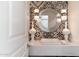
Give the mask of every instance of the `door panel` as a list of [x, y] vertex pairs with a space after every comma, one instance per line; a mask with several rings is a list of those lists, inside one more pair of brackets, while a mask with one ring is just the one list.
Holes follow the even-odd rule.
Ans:
[[[28, 53], [27, 47], [27, 39], [28, 39], [26, 35], [25, 28], [25, 19], [26, 21], [25, 16], [25, 2], [20, 1], [16, 2], [12, 1], [14, 2], [9, 2], [10, 6], [9, 4], [10, 9], [9, 7], [10, 11], [9, 15], [10, 13], [10, 18], [9, 23], [10, 21], [9, 26], [9, 39], [8, 39], [10, 51], [9, 49], [9, 55], [7, 56], [24, 56], [24, 54], [28, 56], [27, 52]], [[25, 54], [26, 51], [27, 53]], [[27, 29], [26, 28], [26, 30], [27, 30]]]

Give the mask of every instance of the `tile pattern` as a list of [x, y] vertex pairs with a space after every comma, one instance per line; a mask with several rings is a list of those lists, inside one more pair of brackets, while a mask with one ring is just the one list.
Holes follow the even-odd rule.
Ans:
[[[57, 30], [53, 32], [45, 32], [40, 29], [37, 25], [36, 21], [34, 19], [34, 15], [36, 15], [34, 12], [35, 7], [36, 8], [39, 8], [40, 11], [47, 8], [51, 8], [54, 9], [60, 13], [61, 13], [61, 8], [62, 10], [64, 8], [68, 9], [68, 2], [66, 1], [31, 1], [30, 4], [30, 30], [32, 26], [32, 20], [34, 23], [34, 28], [35, 28], [37, 32], [35, 34], [35, 40], [40, 40], [42, 38], [57, 38], [61, 40], [64, 40], [64, 34], [63, 36], [62, 31], [65, 25], [64, 26], [64, 22], [61, 23], [61, 24]], [[69, 41], [70, 39], [70, 34], [69, 36]], [[68, 16], [68, 11], [67, 14]], [[30, 33], [29, 35], [31, 36]], [[37, 13], [37, 15], [38, 15], [38, 14]], [[61, 15], [62, 15], [63, 14], [61, 14]], [[68, 20], [67, 19], [67, 21], [68, 21]]]

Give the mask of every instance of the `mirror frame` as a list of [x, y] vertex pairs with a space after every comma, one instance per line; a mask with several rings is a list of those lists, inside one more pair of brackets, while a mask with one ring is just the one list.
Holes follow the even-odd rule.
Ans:
[[[68, 15], [68, 2], [66, 1], [31, 1], [30, 4], [30, 28], [29, 29], [33, 28], [32, 27], [32, 19], [34, 23], [34, 28], [35, 28], [37, 32], [35, 34], [35, 38], [34, 36], [35, 40], [41, 40], [41, 38], [56, 38], [60, 40], [64, 40], [64, 34], [63, 36], [62, 31], [65, 25], [64, 22], [62, 22], [57, 30], [53, 32], [47, 32], [41, 31], [41, 30], [37, 25], [36, 20], [34, 20], [34, 16], [36, 15], [40, 15], [38, 13], [34, 13], [34, 11], [37, 7], [39, 10], [39, 12], [45, 9], [50, 8], [54, 9], [60, 13], [61, 13], [61, 8], [62, 9], [65, 8], [63, 9], [67, 9], [67, 17]], [[31, 41], [31, 34], [29, 32], [29, 37]], [[69, 41], [70, 39], [70, 34], [68, 39]], [[39, 5], [38, 6], [38, 4], [39, 4]], [[63, 14], [61, 14], [61, 15], [62, 15]], [[67, 20], [68, 22], [68, 19]], [[68, 26], [68, 28], [69, 28], [69, 27]]]

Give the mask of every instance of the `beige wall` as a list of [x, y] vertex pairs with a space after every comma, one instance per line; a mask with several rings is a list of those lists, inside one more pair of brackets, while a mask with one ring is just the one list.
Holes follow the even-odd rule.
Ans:
[[73, 43], [78, 43], [79, 45], [79, 2], [77, 1], [72, 1], [74, 2], [70, 1], [68, 7], [68, 14], [69, 24], [72, 36], [72, 39]]

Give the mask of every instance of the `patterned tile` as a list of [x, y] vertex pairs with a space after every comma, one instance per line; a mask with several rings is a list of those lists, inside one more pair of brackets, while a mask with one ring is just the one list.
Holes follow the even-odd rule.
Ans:
[[[66, 1], [31, 1], [30, 4], [30, 30], [32, 25], [32, 23], [31, 25], [33, 19], [34, 24], [34, 28], [35, 28], [37, 32], [35, 34], [35, 40], [40, 40], [42, 38], [58, 38], [60, 40], [64, 40], [64, 34], [63, 36], [62, 31], [65, 25], [64, 26], [64, 22], [62, 22], [58, 29], [56, 31], [52, 32], [44, 32], [37, 26], [36, 22], [33, 17], [34, 17], [35, 14], [34, 11], [35, 8], [39, 8], [40, 11], [47, 8], [51, 8], [56, 10], [60, 13], [62, 8], [64, 8], [68, 9], [68, 2]], [[70, 34], [69, 36], [69, 41], [70, 39]], [[30, 34], [29, 36], [31, 37]], [[67, 13], [68, 15], [68, 12]], [[67, 19], [67, 21], [68, 21], [68, 20]]]

